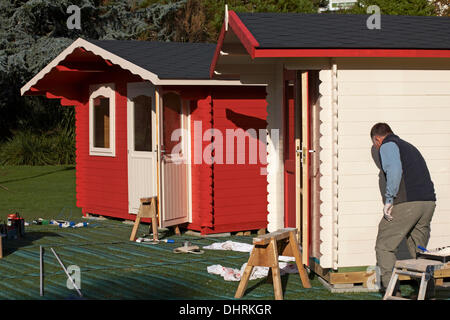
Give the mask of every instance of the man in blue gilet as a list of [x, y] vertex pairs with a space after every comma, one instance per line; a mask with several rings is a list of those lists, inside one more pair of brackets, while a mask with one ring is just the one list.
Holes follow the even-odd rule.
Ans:
[[373, 144], [378, 149], [381, 166], [386, 178], [385, 204], [383, 210], [383, 216], [378, 228], [378, 234], [375, 247], [377, 263], [380, 269], [382, 286], [385, 289], [389, 283], [396, 260], [396, 250], [405, 237], [409, 253], [415, 258], [419, 246], [426, 248], [430, 237], [430, 225], [435, 208], [436, 197], [433, 183], [425, 161], [418, 149], [411, 144], [399, 138], [386, 123], [378, 123], [373, 126], [370, 133]]

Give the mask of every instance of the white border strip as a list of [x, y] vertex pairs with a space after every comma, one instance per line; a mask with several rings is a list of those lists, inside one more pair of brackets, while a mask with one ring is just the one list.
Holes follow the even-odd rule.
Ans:
[[114, 64], [118, 65], [124, 69], [128, 70], [134, 74], [138, 75], [145, 80], [149, 80], [156, 85], [244, 85], [238, 80], [191, 79], [174, 79], [162, 80], [155, 74], [124, 59], [81, 38], [78, 38], [52, 61], [21, 88], [21, 96], [25, 93], [62, 61], [77, 48], [81, 47], [98, 55]]

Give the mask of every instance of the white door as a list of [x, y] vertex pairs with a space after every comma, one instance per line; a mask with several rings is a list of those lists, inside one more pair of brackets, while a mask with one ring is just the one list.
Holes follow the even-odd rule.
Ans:
[[160, 112], [161, 136], [161, 182], [162, 214], [161, 212], [160, 223], [161, 227], [166, 227], [184, 223], [189, 221], [189, 166], [187, 161], [189, 154], [188, 150], [189, 142], [188, 144], [187, 107], [189, 106], [183, 104], [181, 97], [176, 92], [167, 92], [162, 97], [162, 112]]
[[128, 187], [129, 213], [137, 214], [140, 204], [140, 198], [157, 196], [157, 153], [155, 101], [155, 90], [154, 86], [146, 82], [129, 83], [127, 89], [127, 107], [128, 149]]

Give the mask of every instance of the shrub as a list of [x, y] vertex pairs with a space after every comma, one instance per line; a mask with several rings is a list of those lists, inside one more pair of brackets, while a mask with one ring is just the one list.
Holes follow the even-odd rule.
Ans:
[[39, 134], [28, 131], [18, 132], [0, 147], [0, 165], [46, 165], [73, 164], [75, 161], [75, 140], [73, 135], [67, 134], [62, 130], [58, 130], [52, 133]]
[[44, 165], [51, 164], [50, 153], [51, 155], [51, 146], [48, 140], [45, 136], [34, 134], [28, 131], [23, 132], [19, 132], [2, 145], [0, 152], [0, 164], [5, 165]]

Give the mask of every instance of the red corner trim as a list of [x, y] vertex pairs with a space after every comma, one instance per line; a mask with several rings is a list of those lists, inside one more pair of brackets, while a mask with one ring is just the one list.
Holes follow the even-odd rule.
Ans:
[[223, 43], [225, 35], [225, 23], [224, 23], [221, 30], [214, 54], [213, 59], [210, 66], [210, 78], [212, 78], [214, 74], [215, 66], [216, 68], [217, 63]]
[[240, 19], [235, 12], [230, 10], [228, 14], [229, 14], [229, 25], [233, 30], [236, 35], [244, 46], [252, 58], [255, 58], [255, 47], [258, 47], [259, 45], [258, 41], [254, 37], [244, 24]]
[[397, 57], [408, 58], [406, 57], [415, 58], [450, 58], [450, 50], [407, 49], [254, 49], [254, 58], [281, 57]]

